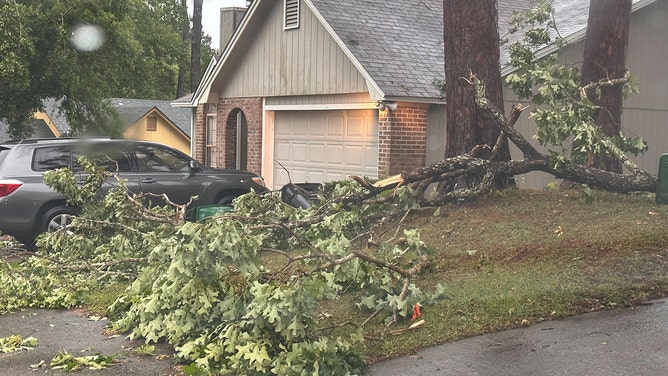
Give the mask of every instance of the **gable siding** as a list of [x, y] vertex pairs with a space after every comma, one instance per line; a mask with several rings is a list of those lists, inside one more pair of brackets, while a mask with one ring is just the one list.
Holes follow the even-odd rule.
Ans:
[[[658, 1], [637, 11], [632, 14], [626, 63], [638, 85], [639, 93], [632, 95], [624, 101], [622, 116], [622, 129], [625, 134], [643, 137], [648, 142], [649, 150], [643, 155], [629, 157], [642, 168], [650, 173], [657, 174], [659, 155], [668, 152], [668, 82], [668, 68], [664, 62], [668, 61], [668, 46], [665, 42], [668, 38], [668, 1]], [[556, 179], [548, 174], [535, 172], [518, 177], [517, 182], [521, 188], [542, 188]], [[533, 139], [535, 125], [528, 117], [531, 110], [530, 106], [522, 115], [515, 126], [538, 150], [545, 152], [546, 148], [538, 147], [537, 141]], [[569, 46], [559, 53], [560, 61], [578, 65], [582, 64], [584, 41]], [[511, 90], [505, 88], [504, 93], [506, 114], [508, 114], [513, 103], [520, 102]], [[511, 154], [514, 159], [522, 158], [522, 154], [515, 146], [511, 144]]]
[[[218, 92], [222, 97], [264, 97], [298, 95], [338, 94], [367, 92], [366, 81], [342, 50], [307, 6], [301, 3], [300, 27], [296, 29], [283, 30], [283, 10], [281, 1], [274, 1], [264, 16], [255, 18], [257, 23], [249, 24], [240, 43], [235, 44], [232, 61], [227, 64], [228, 68], [217, 77], [212, 86], [212, 91]], [[251, 32], [250, 28], [256, 28], [255, 32]]]
[[346, 95], [342, 94], [332, 95], [319, 95], [297, 96], [287, 96], [267, 98], [266, 105], [271, 106], [321, 105], [354, 104], [366, 104], [372, 102], [369, 93], [353, 93]]
[[[124, 130], [123, 133], [124, 138], [129, 139], [159, 142], [175, 148], [189, 155], [190, 155], [190, 141], [186, 138], [162, 117], [157, 115], [157, 126], [156, 131], [147, 131], [147, 115]], [[155, 114], [151, 114], [151, 116], [155, 116]]]

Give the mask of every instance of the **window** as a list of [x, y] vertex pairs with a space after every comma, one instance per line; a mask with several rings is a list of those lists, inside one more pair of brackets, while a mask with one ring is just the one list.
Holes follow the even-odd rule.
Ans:
[[146, 120], [146, 131], [157, 131], [157, 117], [153, 116], [148, 116]]
[[190, 172], [190, 159], [174, 150], [156, 145], [141, 144], [137, 146], [135, 151], [137, 160], [138, 168], [140, 172]]
[[216, 154], [217, 132], [216, 133], [217, 125], [217, 105], [212, 103], [206, 105], [206, 113], [207, 111], [206, 120], [206, 157], [205, 155], [206, 166], [214, 168], [217, 167], [216, 158], [215, 159]]
[[67, 146], [59, 146], [55, 147], [36, 148], [34, 152], [33, 163], [32, 169], [35, 171], [48, 171], [60, 168], [70, 168], [71, 158], [70, 148]]
[[103, 168], [109, 172], [128, 172], [132, 171], [129, 156], [125, 148], [116, 144], [98, 144], [97, 143], [84, 145], [76, 149], [74, 153], [73, 170], [78, 171], [84, 169], [78, 163], [79, 155], [84, 155], [98, 166]]
[[284, 0], [284, 29], [294, 29], [299, 27], [300, 11], [300, 0]]
[[9, 153], [9, 149], [10, 150], [12, 149], [4, 148], [0, 148], [0, 165], [2, 165], [2, 163], [5, 158]]

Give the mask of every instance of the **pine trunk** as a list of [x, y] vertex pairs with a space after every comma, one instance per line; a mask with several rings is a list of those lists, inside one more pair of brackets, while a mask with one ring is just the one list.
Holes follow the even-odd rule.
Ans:
[[[591, 0], [590, 4], [582, 70], [582, 82], [583, 86], [593, 82], [623, 77], [625, 70], [625, 60], [629, 34], [630, 17], [632, 0]], [[621, 128], [622, 102], [622, 89], [620, 85], [601, 87], [600, 93], [588, 93], [589, 98], [594, 103], [600, 106], [597, 116], [597, 123], [605, 135], [613, 137], [619, 134]], [[588, 162], [590, 166], [618, 173], [622, 172], [622, 163], [608, 156], [593, 155]]]

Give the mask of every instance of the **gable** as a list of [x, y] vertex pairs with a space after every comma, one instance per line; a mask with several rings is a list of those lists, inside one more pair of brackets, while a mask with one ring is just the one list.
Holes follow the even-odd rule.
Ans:
[[189, 137], [185, 134], [168, 118], [157, 108], [153, 108], [138, 119], [132, 123], [127, 125], [123, 132], [123, 137], [130, 139], [151, 141], [163, 143], [173, 147], [185, 153], [190, 153], [190, 144]]
[[312, 11], [302, 3], [300, 7], [299, 28], [284, 29], [284, 16], [283, 1], [258, 1], [257, 8], [234, 44], [217, 77], [213, 81], [210, 92], [216, 92], [222, 97], [260, 97], [356, 93], [368, 91], [366, 80], [363, 76]]

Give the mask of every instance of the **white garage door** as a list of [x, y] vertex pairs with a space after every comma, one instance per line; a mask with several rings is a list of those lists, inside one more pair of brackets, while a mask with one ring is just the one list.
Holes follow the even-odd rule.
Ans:
[[[378, 159], [378, 123], [376, 110], [352, 110], [348, 111], [279, 111], [275, 112], [274, 141], [274, 159], [282, 164], [290, 173], [293, 182], [302, 182], [321, 183], [345, 179], [350, 175], [377, 177]], [[288, 182], [288, 175], [278, 163], [274, 163], [274, 188], [279, 188]]]

